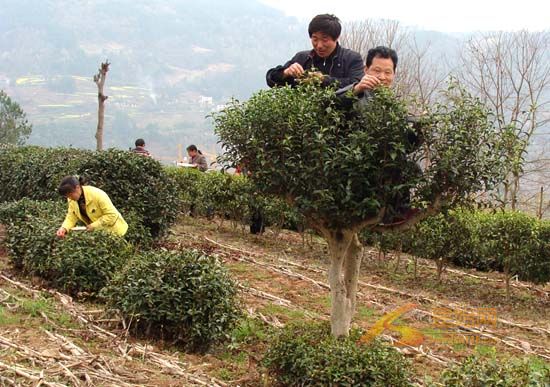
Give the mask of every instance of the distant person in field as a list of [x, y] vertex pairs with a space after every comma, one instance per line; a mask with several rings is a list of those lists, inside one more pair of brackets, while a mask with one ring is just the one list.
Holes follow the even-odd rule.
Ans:
[[204, 172], [208, 170], [208, 164], [206, 158], [202, 153], [196, 146], [197, 145], [190, 145], [186, 148], [189, 158], [189, 163], [195, 168], [196, 168], [201, 171]]
[[152, 157], [152, 156], [149, 151], [145, 148], [145, 141], [141, 138], [140, 138], [135, 141], [135, 148], [131, 149], [131, 152], [147, 157]]
[[67, 199], [68, 203], [68, 212], [62, 225], [55, 234], [59, 237], [64, 237], [76, 225], [78, 221], [82, 221], [86, 226], [86, 231], [103, 230], [122, 236], [127, 232], [128, 226], [120, 213], [112, 203], [108, 195], [100, 189], [92, 186], [84, 185], [83, 179], [75, 176], [66, 176], [61, 182], [58, 188], [58, 193]]
[[340, 21], [336, 16], [328, 14], [322, 14], [314, 17], [309, 24], [308, 31], [313, 49], [299, 52], [291, 59], [283, 65], [280, 65], [269, 70], [266, 75], [266, 80], [269, 87], [289, 85], [293, 86], [297, 84], [297, 80], [303, 76], [305, 72], [315, 70], [323, 76], [322, 86], [345, 87], [359, 81], [363, 74], [363, 63], [360, 53], [342, 47], [338, 42], [341, 31]]
[[[337, 90], [336, 93], [340, 98], [344, 106], [349, 107], [352, 103], [356, 103], [361, 107], [367, 109], [369, 101], [372, 97], [372, 91], [378, 87], [392, 87], [398, 62], [398, 57], [396, 51], [390, 48], [383, 46], [378, 46], [368, 51], [363, 76], [359, 81]], [[408, 189], [404, 189], [389, 200], [391, 207], [386, 213], [382, 223], [393, 225], [403, 223], [419, 211], [410, 207], [410, 193]], [[412, 116], [407, 119], [411, 123], [413, 128], [408, 133], [407, 139], [410, 153], [417, 149], [421, 142], [417, 118]], [[399, 184], [402, 180], [402, 171], [396, 170], [394, 174], [392, 184]], [[349, 97], [350, 90], [359, 100]]]

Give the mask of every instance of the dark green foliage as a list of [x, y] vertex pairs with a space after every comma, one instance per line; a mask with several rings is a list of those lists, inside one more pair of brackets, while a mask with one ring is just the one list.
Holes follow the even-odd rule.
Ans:
[[32, 126], [26, 118], [26, 115], [17, 102], [11, 100], [11, 98], [2, 90], [0, 90], [0, 144], [12, 144], [19, 145], [23, 144], [30, 135], [32, 131]]
[[99, 230], [92, 232], [73, 232], [63, 239], [57, 239], [50, 255], [45, 258], [40, 271], [43, 277], [50, 280], [54, 286], [70, 294], [75, 295], [81, 292], [95, 294], [105, 286], [110, 278], [128, 262], [133, 254], [133, 249], [123, 238], [104, 231]]
[[192, 211], [196, 215], [208, 216], [215, 215], [238, 222], [249, 223], [253, 213], [257, 210], [261, 212], [266, 226], [281, 227], [285, 226], [295, 228], [303, 221], [297, 212], [287, 203], [277, 196], [261, 194], [248, 177], [212, 171], [204, 173], [192, 168], [180, 168], [170, 167], [165, 170], [177, 183], [179, 190], [180, 205], [183, 211], [187, 212]]
[[477, 355], [468, 358], [459, 365], [443, 371], [440, 382], [447, 387], [537, 387], [550, 385], [550, 365], [537, 358], [512, 358], [506, 361], [497, 359], [494, 355], [485, 357]]
[[59, 183], [64, 176], [77, 173], [77, 166], [86, 158], [91, 156], [92, 152], [77, 149], [65, 148], [44, 148], [33, 146], [19, 147], [4, 150], [0, 150], [0, 168], [2, 172], [0, 176], [0, 202], [28, 198], [36, 200], [49, 200], [60, 199], [57, 190]]
[[259, 208], [264, 220], [266, 226], [271, 226], [277, 228], [285, 228], [295, 230], [303, 231], [304, 227], [304, 219], [295, 209], [282, 198], [272, 195], [262, 195], [254, 191], [251, 198], [252, 203], [250, 208]]
[[373, 246], [378, 248], [380, 252], [384, 253], [384, 254], [392, 250], [398, 250], [401, 248], [401, 244], [405, 237], [406, 233], [404, 232], [373, 232], [366, 230], [361, 233], [360, 238], [361, 243], [367, 245]]
[[[452, 85], [445, 95], [445, 103], [433, 107], [423, 120], [424, 147], [421, 152], [411, 140], [411, 129], [406, 121], [407, 112], [403, 102], [397, 100], [387, 88], [376, 89], [366, 109], [356, 108], [351, 112], [343, 109], [333, 91], [309, 85], [304, 85], [294, 88], [283, 87], [258, 92], [245, 102], [234, 101], [222, 112], [214, 116], [217, 133], [226, 152], [220, 161], [232, 166], [244, 161], [251, 172], [251, 178], [261, 192], [281, 196], [292, 201], [300, 213], [314, 221], [320, 221], [330, 228], [353, 228], [385, 207], [391, 213], [399, 203], [395, 200], [414, 187], [414, 200], [420, 205], [432, 202], [438, 195], [449, 204], [468, 200], [470, 193], [491, 187], [502, 178], [499, 167], [502, 160], [491, 116], [481, 103], [467, 94], [462, 88]], [[422, 173], [415, 164], [425, 157], [424, 149], [429, 149], [430, 165]]]
[[519, 279], [537, 283], [544, 283], [550, 281], [550, 226], [548, 221], [540, 221], [524, 213], [508, 211], [488, 212], [479, 211], [455, 210], [444, 216], [440, 215], [428, 218], [418, 224], [417, 227], [408, 231], [410, 243], [404, 244], [407, 250], [416, 255], [434, 260], [445, 259], [457, 265], [487, 271], [504, 271], [508, 277], [518, 275]]
[[231, 175], [225, 173], [215, 172], [207, 173], [199, 180], [197, 189], [199, 192], [198, 200], [195, 204], [199, 213], [206, 214], [207, 212], [220, 216], [225, 216], [226, 213], [231, 211], [231, 204], [236, 202], [238, 198], [238, 193], [231, 190], [231, 186], [233, 180]]
[[247, 159], [247, 166], [252, 172], [252, 178], [263, 192], [292, 197], [301, 212], [318, 214], [323, 219], [350, 225], [365, 217], [373, 214], [379, 209], [382, 198], [387, 192], [380, 191], [384, 181], [390, 177], [390, 170], [404, 161], [405, 145], [401, 142], [406, 134], [407, 127], [404, 107], [391, 97], [389, 92], [379, 92], [376, 97], [376, 108], [368, 113], [356, 115], [354, 119], [346, 119], [344, 110], [339, 108], [333, 91], [309, 86], [295, 88], [279, 88], [259, 92], [243, 104], [235, 102], [221, 114], [215, 117], [216, 129], [226, 151], [223, 161], [234, 164]]
[[455, 220], [454, 225], [458, 232], [455, 232], [456, 239], [451, 242], [453, 253], [450, 258], [451, 262], [459, 266], [478, 269], [484, 271], [502, 271], [503, 268], [501, 262], [493, 255], [486, 254], [487, 250], [484, 243], [487, 239], [487, 231], [492, 219], [491, 213], [480, 211], [457, 210], [452, 212], [452, 215]]
[[367, 345], [357, 343], [363, 332], [352, 329], [349, 337], [337, 339], [330, 335], [330, 326], [326, 323], [304, 324], [290, 325], [284, 328], [275, 339], [264, 358], [264, 363], [274, 377], [284, 386], [372, 386], [387, 387], [410, 386], [411, 369], [410, 364], [399, 352], [389, 346], [377, 342]]
[[135, 250], [147, 249], [151, 247], [153, 242], [153, 239], [149, 230], [144, 224], [142, 216], [141, 216], [133, 211], [128, 211], [124, 213], [124, 218], [128, 225], [128, 229], [126, 234], [124, 235], [124, 239], [134, 246]]
[[54, 286], [71, 294], [76, 294], [80, 292], [94, 293], [101, 289], [112, 275], [131, 257], [133, 249], [124, 239], [104, 231], [84, 232], [71, 232], [63, 239], [57, 238], [55, 233], [61, 224], [66, 212], [66, 204], [61, 202], [45, 201], [33, 201], [29, 199], [23, 199], [17, 202], [0, 204], [0, 221], [6, 225], [7, 234], [6, 243], [12, 261], [15, 267], [23, 270], [29, 274], [39, 276], [50, 282]]
[[43, 263], [50, 255], [56, 239], [55, 233], [61, 222], [51, 219], [35, 218], [28, 221], [15, 223], [7, 227], [6, 245], [10, 254], [10, 258], [15, 267], [23, 270], [28, 273], [43, 276], [47, 276], [47, 269]]
[[136, 331], [147, 334], [154, 332], [159, 336], [180, 340], [186, 348], [199, 351], [207, 349], [211, 344], [226, 338], [236, 322], [238, 315], [235, 284], [223, 266], [215, 258], [196, 251], [183, 251], [178, 253], [172, 252], [151, 252], [138, 256], [120, 272], [114, 278], [103, 294], [110, 306], [119, 310], [130, 321], [134, 322]]
[[179, 200], [182, 212], [188, 212], [195, 208], [201, 194], [199, 187], [201, 186], [200, 181], [207, 175], [195, 168], [165, 167], [165, 170], [168, 175], [172, 177], [178, 186]]
[[[484, 243], [486, 251], [485, 256], [492, 256], [501, 264], [506, 275], [507, 283], [510, 277], [515, 274], [521, 274], [522, 279], [531, 279], [531, 273], [525, 271], [526, 268], [524, 264], [525, 258], [530, 253], [535, 259], [539, 257], [535, 252], [538, 241], [535, 228], [536, 220], [528, 215], [518, 212], [506, 211], [493, 214], [486, 230], [486, 239]], [[530, 267], [537, 270], [537, 268], [532, 261]], [[550, 256], [549, 259], [546, 264], [550, 263]]]
[[535, 254], [527, 254], [523, 263], [524, 270], [529, 273], [529, 280], [538, 283], [550, 282], [550, 221], [540, 221], [535, 227], [535, 234], [537, 235], [535, 247]]
[[488, 106], [484, 105], [479, 99], [469, 94], [457, 82], [451, 82], [448, 89], [444, 94], [444, 99], [430, 108], [430, 112], [424, 119], [427, 126], [423, 129], [424, 147], [429, 153], [430, 167], [425, 170], [423, 179], [417, 188], [419, 198], [428, 198], [438, 193], [444, 193], [449, 204], [457, 204], [472, 201], [468, 194], [493, 188], [504, 179], [506, 159], [504, 155], [503, 143], [496, 130], [495, 119]]
[[36, 201], [28, 198], [24, 198], [18, 201], [0, 203], [0, 223], [7, 225], [20, 222], [29, 221], [36, 217], [45, 218], [58, 219], [62, 220], [67, 210], [67, 207], [65, 203], [61, 201]]
[[175, 220], [179, 211], [178, 204], [178, 190], [175, 181], [165, 173], [160, 163], [152, 158], [144, 157], [125, 151], [111, 149], [103, 152], [94, 152], [91, 157], [86, 158], [78, 167], [77, 173], [86, 177], [90, 184], [102, 189], [108, 194], [114, 204], [124, 217], [125, 212], [132, 211], [141, 216], [145, 225], [150, 231], [153, 237], [161, 236]]
[[40, 268], [35, 267], [36, 260], [40, 260], [49, 255], [55, 239], [55, 232], [60, 225], [64, 217], [66, 209], [63, 203], [51, 201], [35, 201], [28, 199], [23, 199], [16, 202], [4, 203], [0, 205], [0, 222], [6, 226], [6, 245], [10, 254], [10, 258], [15, 267], [19, 269], [24, 269], [29, 272], [40, 274]]
[[142, 157], [126, 151], [110, 150], [102, 152], [94, 152], [68, 148], [19, 147], [0, 150], [0, 169], [9, 172], [0, 174], [0, 202], [20, 199], [26, 197], [37, 200], [58, 199], [57, 188], [63, 176], [70, 175], [80, 175], [86, 178], [89, 184], [97, 186], [106, 192], [123, 217], [131, 210], [143, 219], [143, 223], [154, 237], [161, 235], [174, 221], [179, 211], [178, 204], [178, 191], [176, 183], [167, 175], [159, 162], [149, 158]]

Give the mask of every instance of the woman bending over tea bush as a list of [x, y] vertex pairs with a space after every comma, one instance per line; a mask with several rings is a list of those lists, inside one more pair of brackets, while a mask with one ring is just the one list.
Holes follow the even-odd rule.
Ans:
[[122, 236], [127, 232], [128, 225], [120, 213], [112, 203], [108, 195], [100, 189], [92, 186], [85, 185], [82, 179], [75, 176], [66, 176], [61, 182], [58, 189], [58, 193], [68, 199], [68, 212], [62, 225], [55, 234], [59, 237], [63, 237], [76, 225], [79, 220], [83, 222], [86, 226], [86, 230], [89, 231], [100, 229]]

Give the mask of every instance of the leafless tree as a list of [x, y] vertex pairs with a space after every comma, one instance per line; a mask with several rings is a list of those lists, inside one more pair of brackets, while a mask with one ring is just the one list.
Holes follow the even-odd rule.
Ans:
[[110, 63], [109, 63], [107, 59], [105, 63], [101, 63], [101, 66], [96, 75], [94, 75], [93, 79], [97, 86], [98, 90], [98, 121], [97, 128], [95, 136], [97, 145], [96, 148], [100, 152], [103, 148], [103, 134], [104, 120], [105, 100], [109, 97], [103, 94], [104, 86], [105, 82]]
[[[509, 204], [512, 209], [516, 208], [521, 179], [525, 174], [527, 150], [538, 131], [550, 122], [550, 115], [548, 115], [550, 75], [549, 53], [550, 41], [548, 32], [535, 32], [522, 31], [514, 32], [481, 33], [469, 39], [461, 51], [459, 77], [475, 93], [494, 110], [503, 137], [509, 164], [508, 176], [501, 193], [501, 200], [505, 206]], [[534, 162], [533, 166], [541, 164]]]

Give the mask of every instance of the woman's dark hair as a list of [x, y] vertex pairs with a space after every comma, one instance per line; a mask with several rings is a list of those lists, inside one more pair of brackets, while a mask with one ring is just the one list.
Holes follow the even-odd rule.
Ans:
[[66, 197], [66, 196], [74, 191], [78, 185], [83, 186], [81, 185], [85, 185], [85, 179], [81, 177], [77, 176], [67, 176], [62, 179], [62, 180], [58, 188], [58, 192], [61, 196]]
[[190, 145], [185, 149], [188, 151], [198, 151], [196, 152], [201, 155], [203, 154], [200, 149], [199, 151], [198, 148], [195, 146], [197, 145]]
[[314, 17], [309, 24], [308, 31], [310, 38], [313, 34], [317, 32], [321, 32], [329, 36], [334, 40], [336, 40], [339, 38], [341, 31], [341, 27], [340, 20], [336, 16], [329, 14], [322, 14]]
[[371, 66], [373, 59], [377, 57], [381, 58], [386, 59], [390, 58], [393, 63], [393, 68], [395, 72], [398, 61], [398, 57], [396, 51], [388, 47], [382, 46], [377, 46], [377, 47], [370, 49], [367, 54], [366, 61], [366, 66], [367, 68]]

